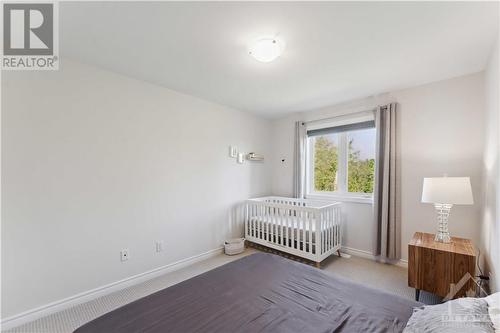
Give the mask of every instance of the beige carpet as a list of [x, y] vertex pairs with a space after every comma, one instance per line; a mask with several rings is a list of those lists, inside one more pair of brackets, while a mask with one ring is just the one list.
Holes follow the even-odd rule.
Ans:
[[[340, 258], [336, 256], [331, 256], [322, 268], [326, 273], [338, 275], [351, 280], [374, 288], [383, 290], [413, 300], [415, 297], [415, 289], [408, 287], [407, 282], [408, 277], [406, 268], [394, 265], [379, 263], [372, 260], [352, 256], [351, 258]], [[426, 304], [438, 304], [441, 300], [439, 297], [421, 290], [419, 301]]]
[[[222, 254], [204, 261], [117, 292], [101, 297], [97, 299], [54, 314], [4, 332], [14, 333], [46, 333], [73, 332], [76, 328], [97, 317], [132, 301], [195, 276], [242, 257], [256, 252], [256, 249], [247, 249], [244, 254], [232, 257], [226, 256]], [[382, 264], [366, 259], [356, 257], [342, 258], [333, 256], [324, 263], [322, 269], [329, 274], [336, 274], [372, 287], [390, 292], [414, 300], [415, 291], [407, 286], [407, 269], [398, 266]], [[430, 304], [440, 301], [432, 295], [422, 292], [420, 301]]]

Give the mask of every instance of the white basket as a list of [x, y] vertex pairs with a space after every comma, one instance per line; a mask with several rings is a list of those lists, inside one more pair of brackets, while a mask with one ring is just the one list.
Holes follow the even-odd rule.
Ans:
[[243, 238], [239, 238], [235, 239], [225, 240], [224, 246], [225, 254], [228, 255], [234, 255], [242, 253], [244, 250], [244, 243], [245, 239]]

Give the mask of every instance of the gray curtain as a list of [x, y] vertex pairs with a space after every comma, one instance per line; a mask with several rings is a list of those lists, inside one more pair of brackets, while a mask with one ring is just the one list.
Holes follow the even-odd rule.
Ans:
[[295, 125], [295, 138], [294, 153], [293, 176], [293, 194], [295, 198], [304, 198], [305, 194], [305, 184], [306, 152], [307, 136], [305, 123], [302, 121], [297, 121]]
[[376, 238], [374, 254], [385, 259], [400, 259], [401, 243], [400, 194], [399, 168], [397, 161], [397, 128], [396, 130], [397, 118], [396, 103], [386, 105], [378, 107], [375, 113], [375, 124], [377, 132], [376, 164], [375, 177], [374, 200], [374, 213], [376, 224]]

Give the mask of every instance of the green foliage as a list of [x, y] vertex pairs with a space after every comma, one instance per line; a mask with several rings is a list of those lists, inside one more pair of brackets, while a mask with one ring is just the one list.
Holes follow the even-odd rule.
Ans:
[[333, 191], [337, 190], [337, 184], [336, 180], [338, 167], [337, 148], [333, 142], [329, 141], [326, 137], [321, 136], [316, 138], [315, 143], [315, 168], [314, 172], [315, 188], [316, 191]]
[[352, 144], [353, 140], [352, 139], [349, 143], [348, 173], [348, 192], [365, 193], [373, 193], [374, 176], [375, 166], [375, 159], [368, 159], [362, 160], [359, 158], [360, 152], [358, 151], [354, 151]]
[[[314, 178], [316, 191], [334, 191], [338, 190], [337, 185], [338, 157], [338, 150], [334, 143], [326, 137], [321, 136], [316, 138], [315, 143], [315, 163]], [[349, 141], [348, 172], [347, 186], [349, 192], [364, 193], [372, 193], [373, 191], [375, 164], [375, 159], [360, 159], [360, 151], [353, 150], [353, 140]]]

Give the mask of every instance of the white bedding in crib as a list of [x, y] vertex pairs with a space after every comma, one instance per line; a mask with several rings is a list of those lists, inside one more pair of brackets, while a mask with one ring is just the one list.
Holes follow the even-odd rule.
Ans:
[[[250, 230], [259, 230], [265, 234], [269, 233], [280, 237], [282, 228], [284, 237], [292, 238], [292, 231], [294, 240], [297, 240], [300, 235], [301, 242], [304, 238], [304, 233], [306, 236], [306, 240], [310, 240], [309, 230], [311, 232], [313, 243], [315, 240], [315, 219], [308, 219], [305, 223], [303, 218], [290, 217], [281, 220], [274, 217], [274, 219], [264, 216], [260, 216], [256, 217], [251, 217], [248, 225]], [[334, 224], [332, 227], [322, 229], [324, 233], [329, 232], [336, 232], [339, 226]], [[274, 229], [270, 232], [269, 231], [274, 225]], [[259, 221], [260, 223], [258, 228], [257, 224]], [[288, 227], [288, 234], [286, 230]]]

